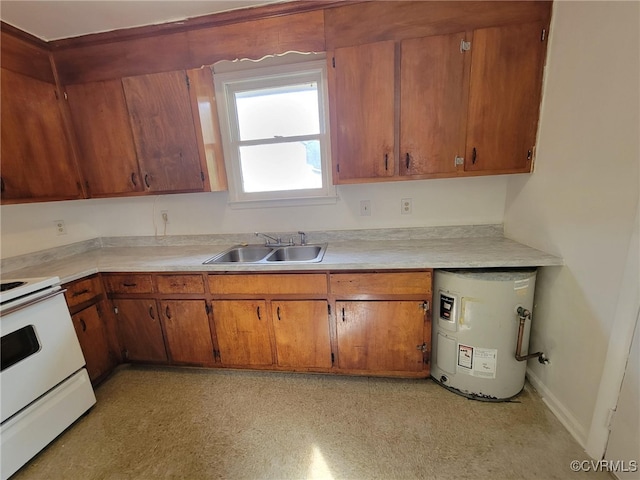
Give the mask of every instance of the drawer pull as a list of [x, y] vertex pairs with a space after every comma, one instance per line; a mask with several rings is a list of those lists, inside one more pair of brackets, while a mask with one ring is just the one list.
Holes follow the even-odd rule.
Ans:
[[126, 287], [135, 287], [138, 285], [135, 283], [128, 283], [127, 282], [123, 283], [123, 286]]
[[72, 297], [77, 297], [83, 295], [87, 293], [89, 293], [90, 290], [88, 289], [83, 289], [83, 290], [76, 292], [75, 291], [72, 295]]
[[154, 313], [153, 308], [151, 305], [149, 308], [149, 315], [151, 318], [151, 319], [155, 320], [155, 316]]
[[168, 319], [170, 319], [172, 318], [170, 310], [168, 305], [167, 305], [165, 310], [165, 314]]

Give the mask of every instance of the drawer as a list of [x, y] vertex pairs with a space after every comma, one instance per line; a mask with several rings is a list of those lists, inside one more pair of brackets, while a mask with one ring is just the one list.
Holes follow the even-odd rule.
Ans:
[[343, 273], [330, 275], [330, 290], [332, 295], [345, 295], [349, 296], [368, 295], [431, 295], [432, 289], [432, 276], [430, 271], [422, 272], [404, 272], [382, 273]]
[[115, 275], [108, 275], [104, 276], [106, 289], [110, 293], [153, 293], [153, 289], [152, 276], [149, 274], [125, 274], [123, 275], [117, 274]]
[[69, 307], [72, 307], [88, 301], [103, 293], [103, 292], [99, 277], [95, 276], [65, 284], [64, 287], [66, 289], [65, 298]]
[[325, 274], [248, 274], [232, 275], [222, 274], [220, 275], [209, 275], [208, 279], [210, 291], [214, 295], [224, 295], [233, 294], [261, 296], [266, 295], [288, 294], [327, 295], [327, 282]]
[[158, 292], [164, 294], [178, 293], [187, 294], [204, 294], [204, 283], [202, 275], [188, 275], [156, 275], [156, 284]]

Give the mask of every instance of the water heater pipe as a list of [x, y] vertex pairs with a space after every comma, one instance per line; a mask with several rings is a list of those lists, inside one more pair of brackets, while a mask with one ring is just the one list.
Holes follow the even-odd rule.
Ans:
[[520, 305], [517, 309], [517, 313], [519, 318], [519, 325], [515, 358], [518, 361], [525, 361], [532, 358], [538, 358], [538, 361], [543, 364], [547, 362], [546, 358], [544, 356], [543, 352], [538, 352], [525, 355], [521, 354], [524, 331], [525, 323], [527, 319], [531, 319], [531, 312]]

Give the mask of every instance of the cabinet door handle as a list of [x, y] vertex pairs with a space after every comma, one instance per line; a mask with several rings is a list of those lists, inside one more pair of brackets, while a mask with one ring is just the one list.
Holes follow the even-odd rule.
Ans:
[[410, 164], [410, 155], [407, 151], [405, 159], [406, 166], [406, 170], [409, 170]]
[[277, 309], [277, 318], [279, 322], [281, 319], [280, 310], [280, 306], [278, 306]]
[[83, 332], [86, 332], [86, 324], [85, 322], [81, 317], [80, 322], [82, 329]]
[[257, 316], [260, 321], [261, 319], [260, 309], [259, 305], [256, 309]]
[[170, 319], [172, 318], [170, 310], [168, 305], [167, 304], [165, 311], [166, 316], [169, 320]]
[[5, 190], [5, 185], [4, 180], [1, 176], [0, 179], [0, 192], [4, 192]]
[[149, 308], [149, 315], [151, 318], [151, 319], [155, 320], [155, 315], [153, 309], [153, 308], [151, 305]]
[[472, 151], [472, 164], [475, 164], [477, 159], [477, 151], [475, 147], [474, 147]]
[[145, 183], [147, 188], [150, 188], [149, 177], [149, 175], [147, 174], [145, 174], [144, 179]]
[[136, 175], [135, 172], [132, 172], [131, 175], [131, 181], [133, 185], [137, 187]]
[[384, 159], [384, 163], [385, 171], [389, 170], [388, 169], [388, 154], [385, 154]]
[[77, 297], [85, 294], [89, 292], [89, 289], [83, 289], [83, 290], [76, 292], [75, 291], [72, 295], [72, 297]]
[[345, 322], [346, 320], [345, 309], [344, 307], [341, 309], [342, 313], [342, 321]]

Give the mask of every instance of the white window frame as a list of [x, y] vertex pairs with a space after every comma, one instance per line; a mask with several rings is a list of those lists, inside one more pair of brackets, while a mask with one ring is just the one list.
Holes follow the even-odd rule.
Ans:
[[[215, 91], [229, 188], [229, 205], [233, 208], [255, 208], [269, 206], [284, 206], [335, 203], [337, 199], [336, 190], [332, 181], [331, 168], [327, 79], [327, 68], [324, 54], [294, 54], [265, 58], [257, 62], [250, 60], [223, 62], [213, 65]], [[239, 132], [234, 92], [257, 89], [255, 90], [308, 81], [317, 82], [318, 90], [320, 132], [318, 136], [321, 154], [322, 188], [257, 192], [244, 192], [243, 187], [239, 148], [242, 144], [239, 139]], [[313, 55], [313, 60], [308, 60], [309, 55]], [[289, 58], [294, 57], [293, 64]]]

